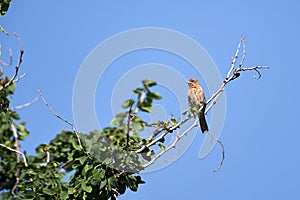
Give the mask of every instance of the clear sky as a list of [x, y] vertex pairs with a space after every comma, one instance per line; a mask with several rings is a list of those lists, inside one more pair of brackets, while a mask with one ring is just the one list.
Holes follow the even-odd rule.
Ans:
[[[214, 61], [222, 77], [225, 76], [241, 35], [246, 35], [247, 54], [245, 65], [249, 67], [255, 65], [269, 65], [272, 69], [262, 71], [262, 77], [259, 81], [252, 78], [253, 72], [245, 73], [226, 88], [226, 118], [221, 137], [226, 149], [226, 157], [223, 168], [216, 174], [209, 171], [217, 166], [220, 159], [220, 149], [217, 145], [210, 154], [202, 160], [198, 158], [199, 149], [204, 139], [202, 134], [197, 134], [193, 143], [180, 159], [164, 169], [141, 175], [146, 182], [137, 192], [128, 191], [119, 199], [176, 199], [210, 199], [214, 200], [225, 199], [299, 199], [300, 173], [298, 169], [300, 163], [299, 148], [300, 137], [298, 128], [299, 118], [299, 76], [300, 72], [298, 60], [300, 41], [299, 13], [300, 7], [299, 1], [293, 0], [283, 2], [267, 0], [239, 1], [230, 0], [226, 1], [186, 1], [181, 3], [174, 1], [144, 1], [93, 1], [79, 2], [65, 0], [55, 3], [51, 1], [19, 1], [13, 0], [8, 13], [0, 21], [1, 25], [10, 33], [17, 32], [21, 38], [25, 49], [24, 61], [21, 71], [28, 75], [18, 83], [16, 95], [12, 98], [12, 105], [24, 104], [38, 96], [37, 89], [40, 88], [53, 108], [64, 117], [73, 121], [72, 102], [73, 88], [77, 73], [84, 60], [97, 45], [114, 35], [131, 29], [147, 27], [157, 27], [170, 29], [185, 34], [203, 46]], [[134, 67], [149, 63], [167, 64], [180, 72], [183, 77], [188, 78], [194, 76], [202, 80], [199, 75], [193, 75], [192, 67], [177, 56], [164, 52], [143, 50], [124, 55], [112, 65], [97, 90], [96, 103], [97, 115], [103, 126], [108, 125], [112, 117], [109, 110], [102, 110], [101, 106], [111, 102], [108, 97], [118, 78]], [[31, 134], [22, 148], [33, 154], [36, 145], [44, 142], [49, 142], [60, 130], [70, 128], [51, 115], [42, 102], [38, 102], [30, 107], [19, 111]], [[4, 48], [13, 47], [15, 55], [19, 52], [16, 39], [0, 34], [4, 58], [8, 54]], [[165, 103], [172, 104], [168, 93], [164, 93]], [[180, 113], [180, 110], [167, 110], [168, 113]], [[203, 85], [207, 95], [209, 90]], [[164, 78], [172, 80], [172, 76]]]

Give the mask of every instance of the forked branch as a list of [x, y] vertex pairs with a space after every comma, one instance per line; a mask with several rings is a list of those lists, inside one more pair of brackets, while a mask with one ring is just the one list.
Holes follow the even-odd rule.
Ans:
[[[220, 87], [207, 101], [207, 107], [205, 111], [205, 114], [216, 104], [219, 97], [224, 91], [227, 84], [232, 81], [239, 77], [241, 72], [248, 71], [255, 71], [258, 75], [253, 78], [257, 79], [261, 78], [261, 74], [259, 70], [264, 69], [269, 69], [269, 66], [265, 66], [261, 65], [250, 67], [244, 68], [243, 66], [246, 55], [246, 46], [244, 42], [246, 37], [242, 36], [240, 41], [238, 45], [234, 56], [232, 59], [231, 65], [227, 74], [227, 75], [223, 81], [223, 83]], [[176, 145], [184, 135], [186, 135], [193, 128], [197, 126], [197, 119], [190, 127], [181, 134], [179, 134], [173, 142], [166, 147], [164, 151], [159, 152], [156, 156], [154, 156], [152, 160], [145, 164], [144, 167], [145, 168], [154, 163], [160, 157], [171, 149], [176, 147]], [[152, 140], [150, 143], [137, 150], [136, 152], [142, 152], [144, 149], [154, 145], [163, 137], [172, 132], [176, 129], [181, 127], [185, 123], [193, 117], [190, 115], [183, 120], [177, 124], [168, 128], [161, 129], [160, 131], [166, 131], [157, 138]], [[206, 132], [217, 142], [218, 142], [222, 149], [222, 158], [220, 162], [218, 167], [211, 172], [217, 172], [222, 166], [224, 161], [225, 155], [225, 149], [223, 143], [210, 132]], [[240, 48], [243, 48], [242, 52], [242, 56], [238, 67], [235, 67], [239, 56]]]

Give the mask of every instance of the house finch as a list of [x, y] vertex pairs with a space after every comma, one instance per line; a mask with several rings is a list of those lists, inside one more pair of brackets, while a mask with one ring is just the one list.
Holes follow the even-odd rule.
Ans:
[[[193, 78], [190, 78], [187, 82], [189, 86], [188, 95], [188, 102], [190, 107], [192, 108], [196, 108], [199, 119], [200, 126], [203, 133], [208, 131], [208, 126], [206, 121], [204, 112], [205, 112], [206, 105], [206, 101], [203, 90], [200, 85], [197, 79]], [[194, 112], [195, 114], [195, 111], [191, 111]]]

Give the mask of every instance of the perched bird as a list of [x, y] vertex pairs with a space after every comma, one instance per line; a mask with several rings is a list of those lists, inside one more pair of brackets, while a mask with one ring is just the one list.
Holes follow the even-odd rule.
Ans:
[[187, 82], [189, 87], [188, 94], [188, 102], [190, 107], [192, 108], [196, 108], [199, 119], [200, 126], [203, 133], [206, 132], [208, 132], [208, 126], [205, 117], [206, 100], [205, 97], [203, 90], [200, 85], [197, 79], [193, 78], [190, 78]]

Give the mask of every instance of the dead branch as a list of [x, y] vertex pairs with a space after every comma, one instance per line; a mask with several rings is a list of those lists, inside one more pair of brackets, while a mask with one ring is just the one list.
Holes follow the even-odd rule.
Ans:
[[20, 80], [26, 76], [26, 73], [23, 73], [23, 74], [19, 76], [19, 77], [14, 80], [14, 83], [16, 83], [20, 81]]
[[136, 149], [136, 153], [140, 153], [141, 152], [147, 148], [148, 148], [154, 145], [158, 142], [168, 134], [173, 132], [173, 131], [177, 129], [186, 122], [194, 116], [190, 115], [188, 116], [183, 120], [179, 123], [173, 126], [169, 127], [163, 127], [159, 129], [155, 132], [155, 136], [157, 136], [160, 132], [164, 131], [164, 133], [160, 135], [160, 136], [155, 139], [151, 140], [151, 142], [149, 144], [142, 146], [143, 147], [137, 150]]
[[210, 131], [206, 132], [212, 137], [212, 139], [219, 143], [222, 149], [222, 158], [220, 162], [218, 167], [214, 170], [210, 170], [213, 172], [217, 172], [220, 168], [221, 170], [225, 157], [225, 148], [222, 142], [217, 138], [216, 138], [214, 134], [213, 135]]
[[[4, 62], [6, 61], [0, 60], [0, 63], [6, 67], [7, 67], [11, 66], [13, 61], [12, 50], [10, 47], [9, 50], [10, 59], [9, 63]], [[0, 67], [1, 69], [1, 65]]]
[[[261, 65], [248, 68], [243, 68], [242, 66], [245, 59], [246, 53], [246, 46], [244, 43], [245, 38], [243, 35], [242, 37], [239, 44], [238, 45], [235, 55], [232, 60], [230, 69], [229, 70], [226, 77], [223, 81], [223, 83], [220, 88], [220, 89], [215, 92], [207, 101], [207, 104], [209, 104], [212, 100], [214, 105], [216, 103], [216, 101], [223, 92], [225, 88], [226, 85], [230, 82], [234, 80], [240, 76], [240, 72], [245, 71], [256, 71], [258, 74], [258, 76], [253, 76], [257, 79], [259, 79], [261, 76], [261, 72], [260, 74], [259, 69], [269, 69], [269, 66], [263, 66]], [[241, 46], [243, 47], [243, 53], [241, 61], [238, 67], [238, 68], [235, 69], [236, 61], [237, 63], [238, 56]], [[206, 113], [210, 110], [212, 106], [210, 106], [206, 109], [205, 113]]]
[[24, 153], [15, 149], [9, 147], [5, 145], [0, 143], [0, 146], [14, 152], [21, 155], [23, 157], [23, 161], [26, 168], [28, 166], [26, 157]]
[[177, 143], [181, 140], [182, 136], [183, 137], [194, 128], [198, 126], [198, 121], [196, 120], [190, 127], [181, 134], [177, 136], [176, 137], [174, 141], [168, 146], [166, 148], [164, 151], [162, 151], [155, 156], [152, 160], [147, 163], [143, 165], [143, 168], [145, 168], [151, 165], [152, 164], [159, 158], [164, 154], [173, 148], [175, 148]]
[[27, 103], [20, 105], [14, 107], [9, 110], [12, 110], [13, 111], [27, 107], [28, 107], [37, 102], [38, 98], [39, 97], [35, 97], [33, 100]]
[[[20, 151], [19, 144], [18, 140], [16, 139], [15, 140], [15, 144], [14, 145], [16, 149], [11, 148], [5, 145], [0, 143], [0, 146], [16, 153], [17, 155], [17, 163], [20, 163], [20, 154], [23, 158], [23, 160], [25, 167], [28, 167], [27, 161], [26, 157], [24, 153]], [[17, 188], [17, 185], [20, 181], [20, 170], [21, 169], [17, 168], [15, 173], [16, 181], [15, 185], [14, 186], [11, 190], [11, 192], [14, 196]], [[14, 137], [17, 138], [15, 136], [15, 132], [17, 135], [17, 131], [14, 125], [11, 122], [11, 127], [14, 134]]]
[[[14, 145], [15, 149], [20, 152], [20, 147], [19, 143], [17, 130], [13, 123], [14, 122], [10, 122], [10, 126], [13, 133], [14, 139], [15, 140]], [[16, 188], [17, 190], [17, 184], [19, 183], [20, 179], [20, 170], [17, 166], [15, 174], [16, 180], [16, 182], [14, 186], [11, 191], [11, 192], [14, 196], [15, 193]], [[16, 157], [16, 162], [17, 164], [20, 163], [20, 154], [17, 154]]]
[[130, 123], [131, 125], [131, 121], [135, 116], [134, 112], [133, 114], [132, 112], [132, 108], [133, 104], [132, 101], [128, 112], [127, 128], [127, 132], [126, 137], [127, 135], [126, 140], [126, 144], [125, 149], [127, 149], [129, 145], [130, 134], [131, 128]]
[[40, 166], [47, 166], [50, 161], [50, 150], [49, 146], [46, 146], [44, 149], [44, 150], [46, 153], [46, 162], [45, 163], [41, 163]]
[[38, 92], [43, 102], [51, 113], [56, 117], [70, 126], [75, 134], [77, 138], [78, 142], [79, 145], [82, 151], [84, 151], [89, 157], [89, 155], [84, 149], [82, 145], [80, 137], [74, 125], [70, 122], [59, 115], [53, 110], [46, 100], [42, 93], [40, 89], [38, 89]]
[[[207, 107], [205, 111], [205, 114], [216, 104], [219, 97], [224, 91], [227, 84], [232, 81], [239, 77], [241, 72], [246, 71], [256, 71], [259, 75], [253, 77], [257, 79], [261, 78], [261, 74], [259, 70], [262, 69], [267, 69], [270, 67], [261, 65], [248, 68], [243, 68], [242, 66], [244, 62], [246, 55], [246, 46], [244, 42], [245, 38], [246, 37], [242, 36], [237, 48], [234, 56], [232, 59], [231, 66], [228, 72], [226, 77], [223, 81], [223, 83], [217, 91], [211, 96], [207, 102]], [[166, 131], [157, 138], [152, 140], [150, 143], [144, 146], [136, 151], [138, 153], [142, 152], [145, 149], [157, 143], [157, 142], [168, 134], [171, 133], [189, 120], [194, 116], [190, 115], [183, 120], [174, 126], [167, 128], [160, 129], [159, 132]], [[198, 119], [196, 120], [193, 125], [192, 125], [175, 139], [169, 146], [167, 146], [165, 150], [160, 152], [150, 161], [143, 166], [145, 168], [154, 163], [160, 157], [171, 149], [175, 147], [182, 137], [188, 133], [191, 129], [197, 126]], [[225, 148], [222, 142], [211, 133], [207, 132], [215, 141], [219, 143], [222, 149], [222, 158], [218, 167], [211, 172], [216, 172], [222, 167], [225, 157]], [[239, 53], [241, 47], [243, 47], [243, 52], [239, 66], [235, 68]], [[159, 134], [156, 132], [155, 136]]]
[[21, 48], [20, 53], [20, 54], [19, 58], [18, 63], [15, 68], [15, 72], [13, 76], [11, 78], [4, 86], [4, 88], [6, 88], [12, 84], [17, 77], [18, 75], [19, 70], [23, 60], [22, 60], [24, 52], [24, 49], [21, 41], [19, 35], [18, 37], [17, 33], [14, 33], [14, 37], [15, 35], [17, 39]]

